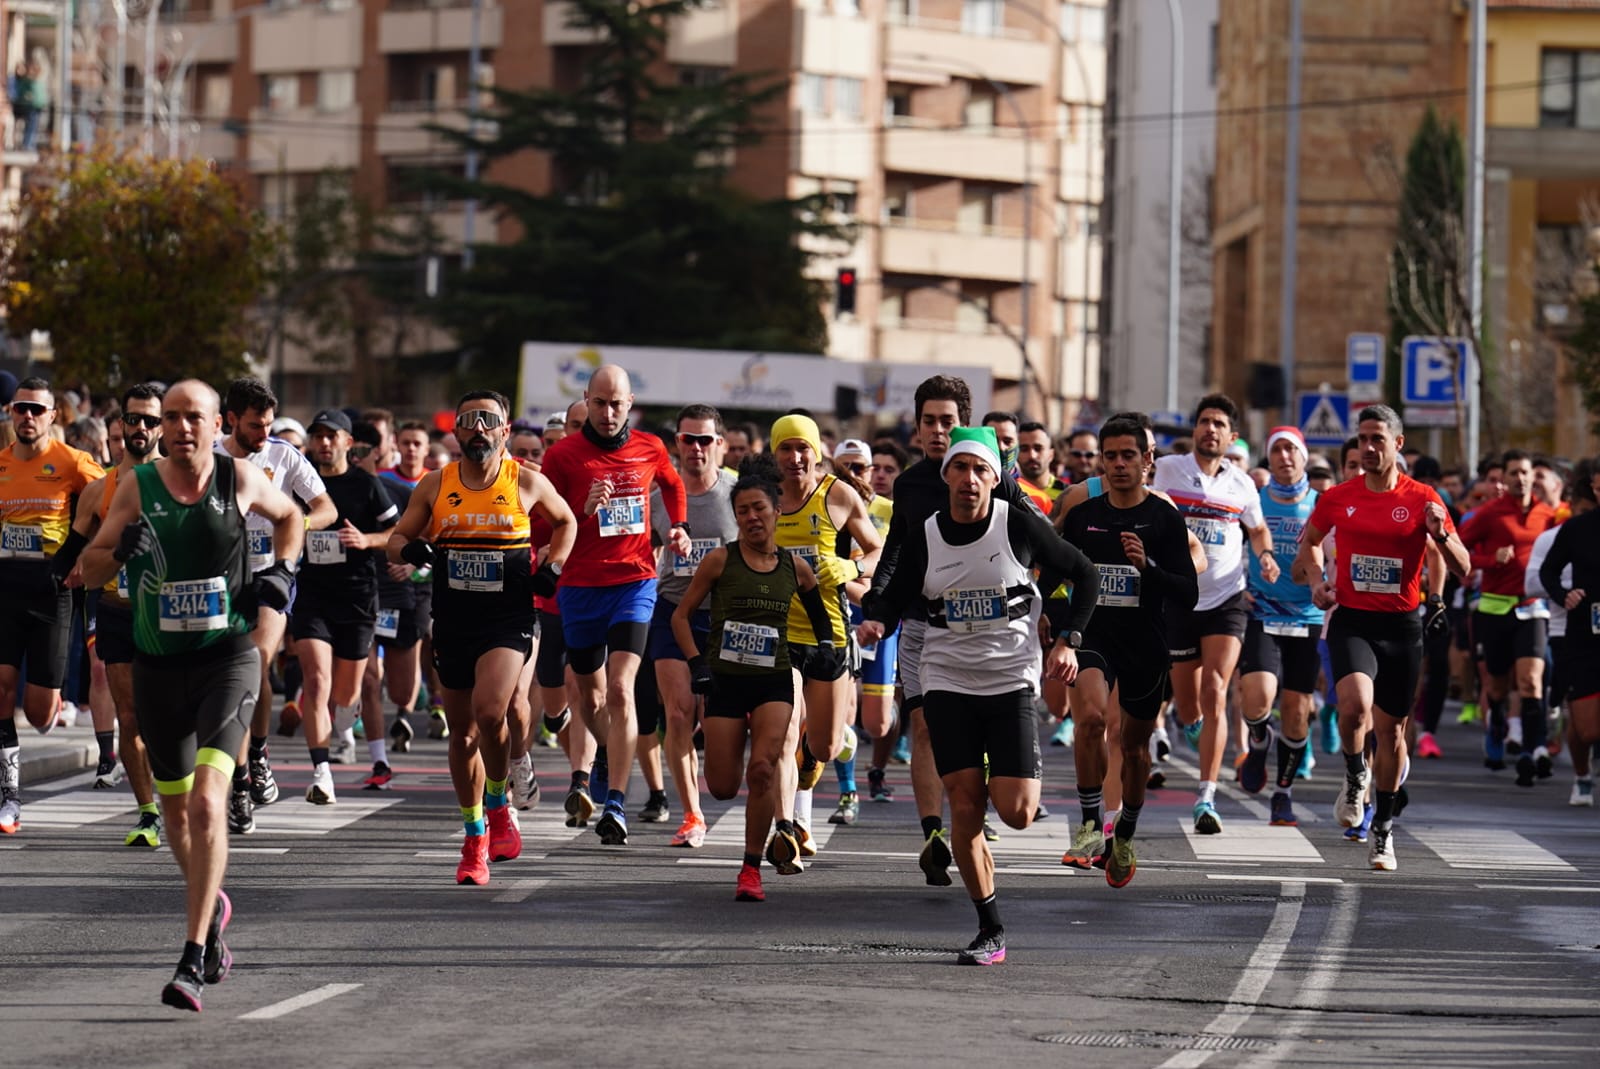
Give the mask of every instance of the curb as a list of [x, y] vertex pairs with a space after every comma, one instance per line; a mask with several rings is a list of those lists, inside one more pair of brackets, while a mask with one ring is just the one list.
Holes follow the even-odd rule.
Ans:
[[24, 786], [97, 766], [99, 752], [96, 740], [92, 737], [81, 740], [45, 741], [41, 740], [29, 744], [31, 740], [24, 737], [21, 745], [20, 783]]

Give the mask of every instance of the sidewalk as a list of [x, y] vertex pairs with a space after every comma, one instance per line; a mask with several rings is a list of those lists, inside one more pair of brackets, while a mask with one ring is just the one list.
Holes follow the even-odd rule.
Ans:
[[96, 767], [98, 759], [98, 750], [92, 725], [86, 713], [77, 726], [70, 728], [58, 727], [42, 737], [31, 727], [19, 709], [16, 719], [20, 746], [20, 783], [25, 787], [45, 780]]

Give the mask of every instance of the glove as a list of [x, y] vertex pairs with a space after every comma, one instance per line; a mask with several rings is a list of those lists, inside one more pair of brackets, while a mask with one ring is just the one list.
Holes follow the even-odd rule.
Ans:
[[689, 661], [689, 666], [691, 673], [691, 691], [698, 695], [709, 695], [713, 688], [713, 677], [712, 672], [703, 656], [696, 656]]
[[132, 557], [147, 553], [154, 548], [155, 542], [153, 531], [142, 517], [135, 522], [126, 526], [122, 531], [116, 548], [113, 552], [114, 559], [119, 563], [125, 563]]
[[437, 554], [434, 546], [425, 540], [419, 539], [407, 542], [401, 551], [401, 556], [404, 561], [419, 569], [430, 567], [435, 563]]
[[290, 601], [294, 578], [286, 563], [280, 560], [255, 575], [252, 587], [257, 603], [281, 612], [286, 609]]
[[1424, 623], [1425, 635], [1436, 638], [1444, 635], [1450, 630], [1443, 598], [1437, 595], [1433, 595], [1428, 598]]
[[559, 578], [558, 574], [547, 561], [539, 567], [532, 577], [531, 582], [532, 592], [537, 596], [545, 598], [553, 597], [556, 593]]

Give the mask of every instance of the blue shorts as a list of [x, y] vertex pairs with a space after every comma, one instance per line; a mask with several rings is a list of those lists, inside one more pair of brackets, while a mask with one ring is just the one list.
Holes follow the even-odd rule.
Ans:
[[[681, 661], [686, 660], [672, 630], [671, 619], [678, 606], [669, 600], [661, 599], [656, 603], [650, 631], [647, 658], [652, 661], [674, 660]], [[711, 624], [709, 610], [700, 610], [691, 614], [690, 620], [696, 643], [703, 655], [706, 650]]]
[[[880, 696], [892, 695], [896, 683], [898, 663], [899, 629], [871, 647], [862, 647], [860, 651], [861, 657], [860, 680], [863, 695]], [[859, 606], [851, 605], [850, 612], [852, 627], [862, 621], [862, 613]]]
[[653, 578], [616, 586], [590, 587], [560, 586], [556, 592], [565, 642], [569, 650], [584, 650], [607, 646], [609, 635], [614, 627], [635, 625], [642, 630], [647, 630], [652, 620], [657, 598], [657, 581]]

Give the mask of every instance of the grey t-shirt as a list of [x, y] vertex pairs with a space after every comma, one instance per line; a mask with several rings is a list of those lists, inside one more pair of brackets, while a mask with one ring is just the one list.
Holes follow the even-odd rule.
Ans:
[[[692, 555], [687, 561], [666, 548], [661, 552], [658, 570], [658, 598], [677, 604], [687, 591], [694, 572], [700, 561], [712, 549], [729, 543], [737, 539], [737, 527], [731, 504], [731, 493], [735, 480], [725, 471], [719, 471], [718, 481], [705, 494], [688, 496], [687, 521], [692, 532]], [[652, 525], [657, 539], [665, 545], [669, 532], [669, 520], [658, 490], [652, 490], [651, 511]], [[709, 598], [700, 608], [709, 610]]]

